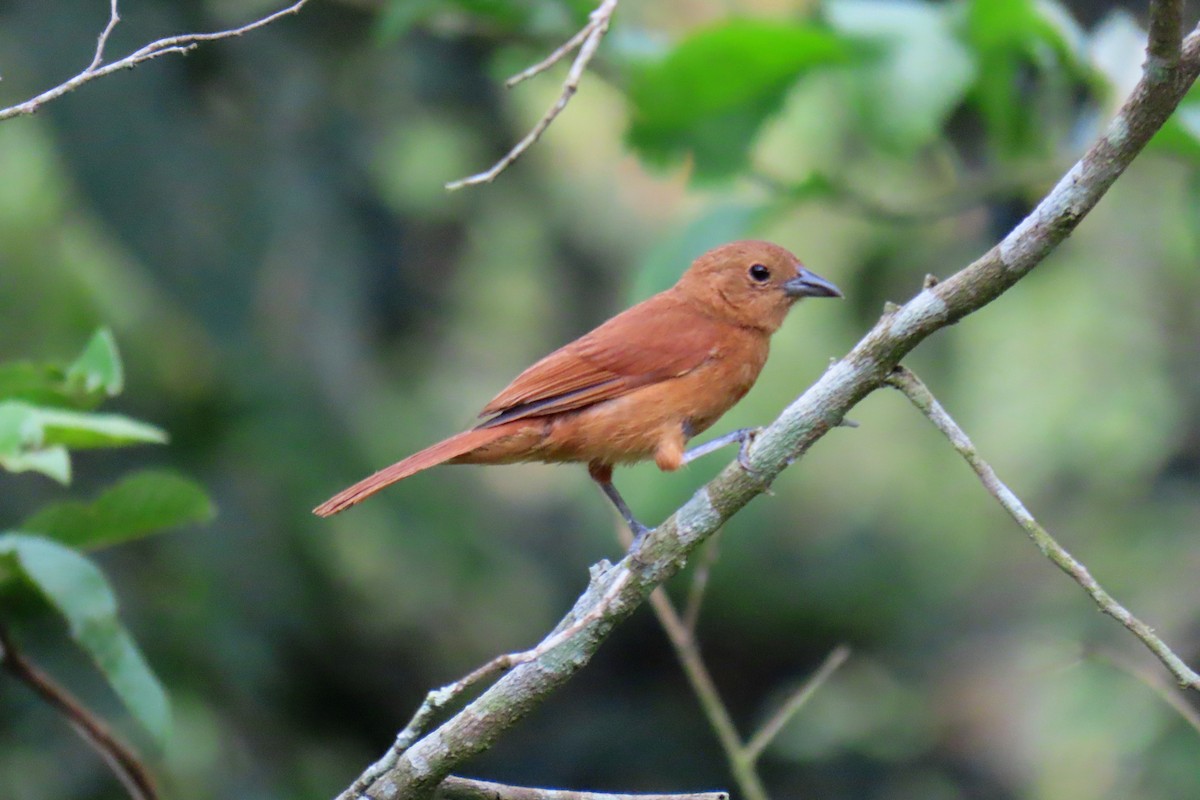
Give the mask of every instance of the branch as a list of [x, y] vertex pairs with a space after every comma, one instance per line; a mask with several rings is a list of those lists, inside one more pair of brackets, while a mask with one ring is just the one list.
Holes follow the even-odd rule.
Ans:
[[[387, 753], [367, 770], [344, 792], [339, 796], [338, 800], [352, 800], [361, 796], [377, 778], [393, 768], [401, 756], [424, 732], [436, 714], [477, 685], [519, 665], [533, 661], [578, 633], [583, 627], [599, 618], [613, 598], [625, 585], [627, 575], [611, 584], [591, 610], [579, 617], [561, 625], [537, 646], [525, 651], [498, 656], [457, 681], [429, 693], [408, 724], [400, 733]], [[595, 587], [611, 567], [606, 561], [593, 567], [591, 574], [591, 587]]]
[[1102, 611], [1120, 622], [1147, 646], [1176, 678], [1180, 686], [1200, 691], [1200, 676], [1186, 665], [1151, 629], [1108, 594], [1093, 577], [1084, 565], [1076, 559], [1040, 525], [1015, 495], [998, 477], [990, 465], [982, 459], [969, 438], [938, 402], [915, 374], [903, 367], [897, 367], [886, 382], [904, 393], [950, 441], [952, 445], [974, 470], [986, 489], [1027, 533], [1045, 556], [1082, 586]]
[[[1106, 131], [1023, 222], [983, 256], [942, 283], [928, 286], [905, 305], [886, 314], [869, 333], [755, 439], [748, 456], [753, 473], [733, 462], [645, 538], [636, 558], [628, 555], [614, 567], [603, 566], [558, 629], [566, 628], [576, 619], [595, 614], [587, 624], [535, 660], [517, 666], [457, 714], [403, 752], [396, 763], [368, 782], [373, 800], [429, 797], [440, 782], [462, 763], [483, 750], [583, 667], [613, 628], [635, 610], [654, 588], [681, 570], [689, 555], [737, 511], [768, 488], [776, 476], [843, 420], [846, 413], [864, 397], [882, 386], [900, 360], [931, 334], [976, 311], [1000, 296], [1041, 262], [1078, 225], [1171, 114], [1200, 71], [1200, 33], [1188, 35], [1177, 66], [1147, 70]], [[624, 584], [609, 597], [608, 588]]]
[[445, 184], [446, 190], [453, 191], [469, 186], [492, 182], [495, 178], [530, 148], [564, 109], [577, 90], [583, 74], [593, 57], [604, 35], [607, 31], [619, 0], [602, 0], [601, 4], [590, 14], [588, 24], [545, 59], [506, 81], [506, 86], [510, 88], [545, 71], [562, 59], [572, 50], [579, 46], [579, 51], [569, 70], [558, 99], [537, 122], [528, 134], [488, 170]]
[[709, 792], [678, 794], [619, 794], [520, 787], [451, 776], [444, 780], [438, 788], [437, 795], [438, 800], [730, 800], [727, 792]]
[[146, 61], [171, 53], [185, 54], [194, 49], [202, 42], [238, 37], [272, 23], [282, 17], [298, 13], [310, 0], [299, 0], [288, 7], [240, 27], [216, 32], [178, 35], [157, 40], [146, 45], [117, 61], [104, 64], [104, 52], [110, 36], [120, 20], [118, 6], [119, 0], [110, 0], [110, 19], [98, 38], [97, 45], [92, 61], [84, 70], [65, 82], [26, 101], [0, 110], [0, 121], [19, 116], [30, 115], [36, 112], [45, 104], [73, 91], [85, 84], [120, 70], [133, 68]]
[[[842, 644], [828, 656], [816, 673], [788, 698], [748, 742], [743, 742], [730, 713], [702, 657], [695, 635], [696, 618], [707, 580], [707, 573], [715, 558], [717, 538], [713, 536], [707, 543], [689, 593], [687, 614], [682, 618], [661, 585], [649, 595], [651, 607], [668, 637], [684, 672], [718, 740], [742, 796], [750, 800], [768, 800], [768, 795], [755, 766], [762, 753], [790, 720], [849, 656], [849, 648]], [[618, 537], [627, 549], [632, 543], [632, 533], [622, 525], [617, 528]]]
[[778, 735], [792, 718], [848, 659], [850, 655], [850, 648], [843, 644], [831, 651], [816, 672], [796, 690], [762, 726], [746, 745], [744, 755], [750, 761], [757, 761], [765, 749]]
[[24, 656], [6, 628], [0, 624], [0, 667], [31, 689], [52, 708], [62, 714], [83, 740], [98, 753], [133, 800], [156, 800], [159, 796], [152, 775], [135, 751], [113, 734], [104, 721], [81, 704], [68, 690], [57, 683]]
[[1147, 68], [1158, 70], [1173, 68], [1179, 61], [1181, 49], [1182, 23], [1182, 0], [1151, 0], [1147, 54]]
[[1151, 672], [1122, 655], [1115, 653], [1100, 653], [1096, 656], [1118, 670], [1136, 679], [1155, 692], [1191, 726], [1196, 732], [1200, 734], [1200, 712], [1190, 703], [1185, 695], [1175, 686], [1168, 684], [1157, 671]]

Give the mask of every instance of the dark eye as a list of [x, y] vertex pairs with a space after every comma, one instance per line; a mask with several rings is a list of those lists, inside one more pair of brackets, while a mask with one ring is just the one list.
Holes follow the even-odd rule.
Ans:
[[749, 268], [749, 274], [752, 279], [757, 282], [763, 282], [769, 279], [770, 275], [770, 271], [766, 266], [759, 264], [755, 264]]

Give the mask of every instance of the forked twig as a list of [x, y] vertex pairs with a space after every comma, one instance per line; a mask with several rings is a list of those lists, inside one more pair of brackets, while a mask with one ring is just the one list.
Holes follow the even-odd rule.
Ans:
[[887, 380], [888, 384], [900, 390], [948, 439], [957, 452], [964, 457], [986, 489], [1027, 533], [1044, 555], [1079, 584], [1092, 598], [1102, 611], [1120, 622], [1148, 647], [1175, 677], [1181, 687], [1200, 691], [1200, 677], [1154, 633], [1153, 629], [1136, 617], [1104, 590], [1081, 562], [1076, 559], [1041, 526], [1011, 490], [1001, 481], [988, 463], [984, 461], [969, 438], [914, 373], [902, 366], [895, 368]]
[[594, 56], [602, 38], [607, 31], [619, 0], [602, 0], [601, 4], [590, 14], [587, 25], [546, 58], [509, 79], [505, 84], [510, 88], [549, 69], [578, 46], [579, 50], [564, 81], [560, 95], [555, 102], [538, 121], [526, 136], [522, 139], [488, 170], [445, 184], [446, 190], [453, 191], [469, 186], [491, 182], [530, 148], [541, 136], [564, 109], [577, 90], [584, 72]]
[[[599, 603], [585, 614], [543, 640], [533, 648], [496, 657], [459, 679], [427, 694], [426, 698], [384, 756], [368, 767], [352, 785], [339, 796], [337, 800], [353, 800], [361, 796], [379, 776], [395, 765], [403, 753], [422, 736], [437, 714], [472, 688], [515, 667], [538, 659], [595, 621], [607, 611], [609, 605], [630, 580], [630, 573], [624, 571], [606, 591]], [[605, 573], [607, 564], [602, 564], [599, 569], [593, 569], [593, 580], [597, 580]]]
[[[768, 800], [768, 795], [757, 769], [757, 763], [763, 752], [794, 716], [850, 655], [850, 648], [842, 644], [832, 651], [815, 673], [790, 695], [747, 742], [743, 740], [701, 654], [694, 627], [681, 617], [661, 585], [651, 593], [649, 599], [652, 608], [671, 644], [698, 701], [723, 751], [731, 773], [742, 795], [748, 800]], [[702, 598], [703, 584], [698, 589], [694, 581], [688, 603], [698, 609]], [[618, 526], [618, 537], [627, 548], [631, 542], [631, 535], [624, 526]], [[709, 539], [710, 551], [704, 569], [706, 574], [715, 557], [714, 539]]]
[[55, 100], [89, 82], [121, 70], [133, 68], [146, 61], [171, 53], [184, 54], [196, 48], [202, 42], [238, 37], [276, 21], [282, 17], [298, 13], [310, 0], [300, 0], [287, 7], [240, 27], [216, 32], [179, 35], [160, 39], [150, 43], [114, 62], [104, 64], [104, 53], [110, 36], [120, 20], [118, 5], [119, 0], [110, 0], [110, 18], [98, 38], [96, 50], [90, 63], [84, 70], [68, 80], [23, 102], [0, 110], [0, 121], [14, 117], [33, 114], [48, 102]]

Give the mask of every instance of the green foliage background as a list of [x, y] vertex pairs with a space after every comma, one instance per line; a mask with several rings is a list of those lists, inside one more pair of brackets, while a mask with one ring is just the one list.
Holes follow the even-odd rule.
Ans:
[[[308, 509], [347, 483], [473, 421], [477, 409], [528, 362], [671, 281], [704, 246], [745, 235], [780, 241], [845, 290], [847, 301], [805, 303], [778, 335], [763, 379], [718, 430], [767, 422], [876, 320], [885, 301], [909, 298], [927, 273], [947, 275], [989, 247], [1069, 165], [1118, 103], [1142, 59], [1135, 19], [1106, 3], [1071, 2], [1061, 17], [1024, 2], [626, 3], [574, 102], [530, 154], [493, 185], [447, 195], [440, 184], [488, 166], [554, 101], [563, 69], [506, 94], [500, 83], [571, 35], [591, 8], [584, 2], [325, 2], [263, 31], [103, 80], [0, 129], [0, 360], [62, 358], [107, 324], [124, 352], [126, 393], [112, 408], [170, 432], [169, 447], [77, 453], [72, 498], [89, 501], [132, 467], [178, 468], [207, 486], [219, 510], [214, 522], [94, 553], [120, 598], [122, 618], [172, 698], [174, 733], [157, 753], [49, 611], [31, 603], [4, 608], [31, 654], [148, 751], [171, 797], [303, 798], [332, 796], [382, 752], [425, 694], [498, 653], [532, 645], [585, 586], [587, 565], [618, 554], [611, 511], [580, 467], [445, 468], [407, 481], [354, 511], [321, 522]], [[705, 654], [744, 732], [841, 641], [855, 656], [767, 752], [764, 774], [776, 798], [1176, 798], [1200, 796], [1200, 735], [1129, 669], [1165, 680], [1155, 661], [1034, 550], [929, 425], [898, 394], [876, 393], [853, 414], [860, 428], [834, 432], [724, 531], [700, 628]], [[910, 361], [1034, 513], [1192, 664], [1200, 663], [1200, 189], [1195, 105], [1188, 105], [1051, 260], [993, 306], [927, 342]], [[730, 787], [718, 750], [648, 610], [619, 630], [581, 677], [471, 766], [470, 775], [517, 783], [628, 791]], [[101, 763], [22, 686], [0, 681], [0, 797], [21, 799], [122, 797]], [[0, 4], [0, 106], [22, 100], [78, 71], [91, 54], [107, 3]], [[168, 33], [237, 24], [269, 3], [131, 3], [110, 46], [116, 54]], [[717, 455], [673, 476], [647, 466], [618, 471], [617, 482], [643, 520], [659, 521], [724, 463]], [[63, 495], [44, 476], [3, 476], [0, 519], [8, 527]]]

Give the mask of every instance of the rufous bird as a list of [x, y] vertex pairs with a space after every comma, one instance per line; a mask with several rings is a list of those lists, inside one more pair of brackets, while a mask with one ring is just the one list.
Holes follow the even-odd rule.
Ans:
[[648, 529], [637, 521], [611, 481], [614, 466], [653, 458], [660, 470], [673, 471], [697, 457], [737, 441], [742, 467], [755, 429], [741, 429], [687, 451], [687, 441], [707, 429], [751, 389], [767, 359], [770, 339], [796, 301], [804, 297], [842, 297], [838, 287], [808, 270], [783, 247], [760, 241], [739, 241], [715, 248], [698, 257], [673, 287], [628, 309], [526, 369], [483, 408], [479, 425], [435, 444], [369, 476], [319, 505], [313, 512], [323, 517], [339, 512], [394, 483], [439, 464], [502, 464], [518, 462], [583, 462], [639, 540]]

